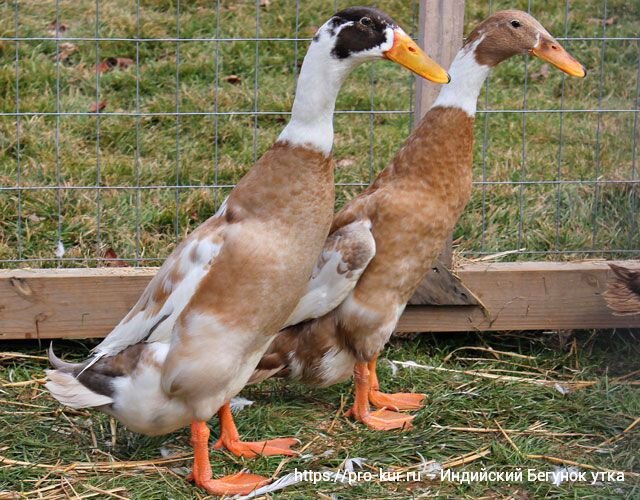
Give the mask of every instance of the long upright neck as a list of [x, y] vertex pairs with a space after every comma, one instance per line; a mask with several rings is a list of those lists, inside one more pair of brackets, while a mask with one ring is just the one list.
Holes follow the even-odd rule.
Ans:
[[482, 39], [482, 37], [473, 43], [462, 48], [457, 54], [449, 70], [451, 78], [451, 83], [442, 87], [442, 88], [437, 98], [432, 107], [440, 106], [444, 107], [459, 108], [466, 112], [469, 116], [474, 117], [476, 112], [478, 96], [491, 68], [486, 65], [479, 64], [476, 59], [476, 50]]
[[324, 41], [324, 37], [317, 41], [312, 42], [303, 63], [299, 77], [290, 121], [280, 135], [278, 140], [292, 145], [306, 147], [322, 152], [326, 157], [330, 154], [333, 143], [333, 115], [337, 96], [341, 86], [351, 69], [350, 65], [345, 61], [341, 61], [331, 57], [329, 44]]

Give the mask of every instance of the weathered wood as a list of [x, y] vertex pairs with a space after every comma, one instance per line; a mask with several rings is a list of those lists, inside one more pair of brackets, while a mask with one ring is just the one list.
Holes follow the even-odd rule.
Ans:
[[[437, 332], [481, 330], [512, 330], [640, 327], [640, 316], [615, 316], [608, 309], [602, 296], [606, 288], [609, 267], [605, 261], [566, 263], [478, 263], [464, 266], [456, 272], [488, 309], [491, 318], [486, 318], [478, 306], [409, 306], [401, 319], [398, 331]], [[0, 270], [0, 339], [90, 338], [105, 336], [132, 307], [156, 270], [151, 268], [141, 269], [110, 268], [106, 269], [14, 270]], [[640, 271], [640, 261], [620, 261], [620, 265]]]
[[[419, 43], [443, 67], [448, 68], [463, 43], [465, 0], [421, 0], [419, 19]], [[471, 293], [452, 274], [448, 269], [452, 262], [452, 243], [449, 237], [439, 257], [411, 300], [410, 304], [445, 305], [471, 305], [475, 304]], [[416, 85], [415, 123], [417, 124], [434, 102], [442, 86], [433, 84], [418, 77]]]
[[[444, 68], [448, 68], [462, 45], [463, 40], [465, 0], [420, 0], [419, 13], [419, 28], [418, 43], [430, 56]], [[417, 77], [416, 84], [415, 119], [417, 123], [428, 110], [436, 99], [441, 86]]]
[[459, 278], [452, 273], [441, 260], [436, 260], [432, 265], [424, 279], [414, 293], [413, 297], [409, 300], [409, 305], [432, 305], [436, 306], [445, 305], [459, 306], [480, 305], [472, 293]]
[[120, 320], [135, 303], [157, 269], [102, 268], [98, 269], [78, 269], [0, 270], [0, 339], [71, 338], [104, 337]]
[[[558, 329], [640, 328], [640, 316], [616, 316], [608, 308], [602, 295], [607, 287], [607, 277], [611, 272], [605, 260], [563, 263], [533, 262], [495, 264], [474, 264], [462, 267], [458, 274], [465, 284], [472, 290], [488, 310], [487, 317], [479, 307], [417, 306], [408, 308], [398, 324], [398, 332], [427, 331], [442, 332], [479, 330], [484, 331]], [[630, 269], [640, 270], [640, 261], [616, 262]]]

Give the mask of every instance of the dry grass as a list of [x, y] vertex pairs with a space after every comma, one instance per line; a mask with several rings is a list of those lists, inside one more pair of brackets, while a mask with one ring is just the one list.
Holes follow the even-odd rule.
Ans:
[[[634, 498], [639, 494], [638, 425], [640, 414], [638, 332], [580, 332], [571, 335], [552, 333], [498, 335], [421, 335], [410, 341], [395, 340], [383, 356], [394, 361], [411, 361], [434, 369], [399, 368], [394, 376], [387, 361], [380, 361], [383, 387], [388, 390], [414, 390], [428, 393], [428, 405], [417, 414], [414, 429], [407, 432], [375, 433], [345, 419], [341, 413], [351, 402], [351, 385], [343, 384], [321, 391], [272, 381], [242, 392], [256, 403], [238, 414], [237, 420], [241, 434], [250, 439], [292, 435], [302, 440], [302, 456], [293, 459], [267, 458], [241, 460], [217, 451], [211, 454], [215, 474], [231, 473], [245, 467], [263, 475], [280, 477], [296, 469], [337, 471], [347, 457], [365, 457], [365, 470], [433, 471], [435, 479], [425, 473], [419, 482], [361, 482], [352, 486], [324, 482], [314, 485], [305, 481], [279, 494], [286, 499], [337, 494], [339, 498], [383, 498], [431, 495], [493, 498], [550, 496], [556, 498]], [[5, 352], [0, 355], [0, 494], [12, 498], [122, 497], [127, 498], [181, 498], [200, 495], [183, 478], [187, 471], [190, 450], [186, 431], [151, 439], [128, 431], [104, 415], [91, 411], [76, 411], [60, 407], [46, 392], [40, 382], [46, 361], [35, 343], [4, 344]], [[459, 484], [439, 481], [438, 466], [459, 471], [512, 471], [516, 468], [551, 471], [563, 464], [584, 471], [624, 471], [625, 483], [606, 482], [601, 484], [564, 483], [558, 486], [545, 482]], [[75, 357], [85, 356], [90, 344], [60, 341], [57, 348]]]

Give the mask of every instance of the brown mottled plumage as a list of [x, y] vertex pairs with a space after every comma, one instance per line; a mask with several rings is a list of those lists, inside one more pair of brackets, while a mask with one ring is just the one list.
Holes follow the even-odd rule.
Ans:
[[402, 427], [408, 424], [412, 417], [384, 410], [369, 413], [369, 401], [379, 408], [418, 409], [423, 395], [409, 394], [386, 395], [379, 391], [375, 370], [376, 357], [391, 335], [404, 308], [439, 253], [471, 195], [473, 127], [477, 97], [490, 68], [513, 55], [531, 53], [552, 63], [570, 74], [585, 76], [584, 68], [568, 54], [535, 19], [522, 11], [510, 10], [497, 13], [476, 27], [450, 68], [452, 83], [442, 89], [436, 102], [391, 161], [370, 187], [351, 201], [334, 217], [331, 232], [358, 221], [370, 221], [376, 248], [374, 256], [351, 291], [337, 307], [324, 316], [284, 329], [271, 345], [251, 380], [256, 381], [271, 375], [288, 376], [313, 385], [326, 386], [345, 379], [353, 372], [356, 380], [355, 402], [349, 414], [372, 428], [382, 430]]

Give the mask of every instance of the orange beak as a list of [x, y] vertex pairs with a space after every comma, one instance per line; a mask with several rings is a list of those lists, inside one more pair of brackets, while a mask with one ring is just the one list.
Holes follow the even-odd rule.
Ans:
[[394, 42], [392, 47], [384, 53], [386, 58], [410, 70], [420, 76], [435, 83], [445, 84], [450, 82], [450, 78], [447, 72], [432, 59], [424, 53], [410, 37], [400, 30], [394, 30]]
[[531, 54], [557, 67], [557, 68], [571, 76], [582, 78], [586, 77], [586, 68], [575, 59], [554, 39], [541, 34], [537, 44], [534, 48], [530, 50]]

